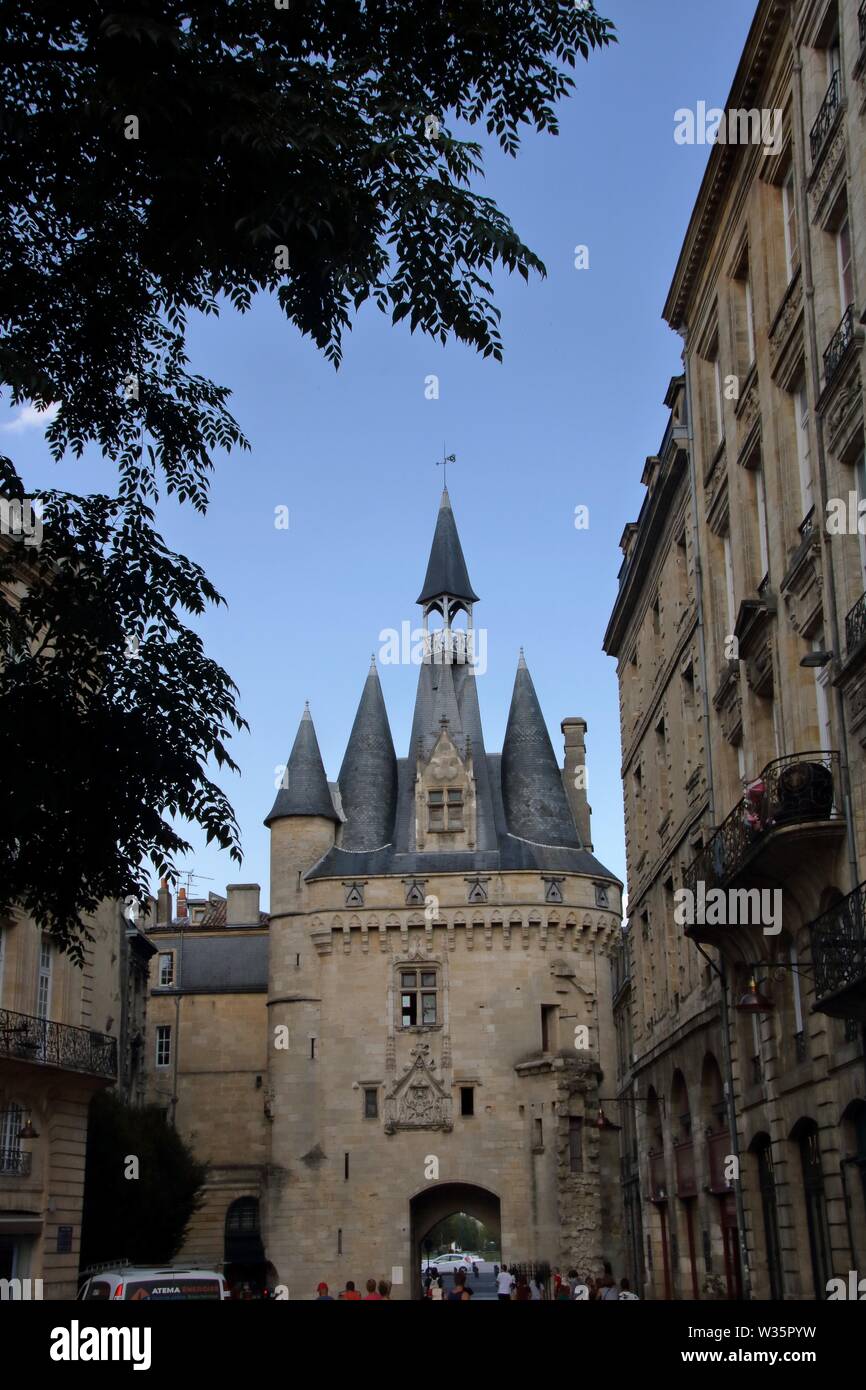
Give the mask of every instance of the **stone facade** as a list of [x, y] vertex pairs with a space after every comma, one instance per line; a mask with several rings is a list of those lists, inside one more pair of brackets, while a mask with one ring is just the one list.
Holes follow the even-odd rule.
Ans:
[[[177, 1125], [211, 1167], [207, 1199], [181, 1257], [229, 1263], [219, 1243], [239, 1200], [257, 1202], [261, 1278], [300, 1299], [314, 1297], [316, 1284], [388, 1278], [398, 1299], [418, 1293], [424, 1238], [443, 1217], [462, 1210], [484, 1221], [506, 1260], [546, 1261], [593, 1275], [622, 1258], [616, 1135], [597, 1118], [616, 1081], [609, 958], [620, 936], [620, 883], [593, 857], [585, 789], [585, 721], [566, 720], [564, 766], [556, 759], [522, 655], [501, 757], [485, 751], [467, 631], [456, 624], [475, 604], [447, 493], [443, 495], [421, 603], [426, 634], [409, 757], [396, 758], [377, 671], [369, 673], [337, 783], [327, 782], [309, 710], [305, 712], [268, 825], [271, 833], [270, 907], [267, 922], [266, 999], [258, 991], [260, 961], [241, 967], [236, 953], [260, 927], [190, 924], [175, 985], [151, 993], [151, 1026], [179, 1030], [180, 1051], [151, 1085], [176, 1106]], [[181, 951], [177, 923], [168, 912], [159, 951]], [[207, 963], [230, 937], [233, 987], [227, 990], [224, 964]]]
[[93, 938], [84, 945], [83, 965], [77, 967], [30, 919], [18, 914], [0, 924], [0, 1278], [41, 1280], [44, 1298], [74, 1298], [77, 1290], [89, 1102], [96, 1091], [114, 1084], [132, 1104], [143, 1100], [147, 969], [152, 948], [142, 930], [130, 921], [117, 903], [105, 903], [85, 922]]
[[[684, 373], [669, 388], [670, 420], [662, 446], [643, 472], [647, 493], [638, 522], [625, 528], [619, 593], [604, 645], [619, 662], [630, 925], [614, 969], [623, 1177], [631, 1275], [650, 1297], [824, 1298], [827, 1281], [866, 1259], [866, 1105], [863, 1094], [866, 951], [862, 865], [866, 812], [859, 689], [863, 671], [866, 541], [856, 526], [836, 527], [837, 501], [864, 498], [862, 286], [866, 256], [865, 23], [855, 0], [761, 0], [726, 109], [758, 108], [782, 113], [782, 143], [715, 146], [664, 311], [684, 340]], [[780, 894], [781, 913], [743, 922], [731, 897], [738, 889]], [[726, 895], [721, 918], [697, 908], [699, 894], [720, 889]]]

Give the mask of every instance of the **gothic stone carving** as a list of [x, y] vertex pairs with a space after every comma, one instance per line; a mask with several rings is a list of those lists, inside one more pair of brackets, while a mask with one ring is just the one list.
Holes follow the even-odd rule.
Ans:
[[430, 1044], [423, 1043], [411, 1048], [411, 1054], [415, 1059], [385, 1098], [384, 1107], [385, 1133], [392, 1134], [397, 1131], [418, 1129], [451, 1131], [452, 1127], [452, 1099], [435, 1075], [435, 1065], [430, 1057]]

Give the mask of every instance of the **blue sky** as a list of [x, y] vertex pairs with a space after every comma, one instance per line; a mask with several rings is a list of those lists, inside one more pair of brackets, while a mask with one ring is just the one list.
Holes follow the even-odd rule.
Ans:
[[[263, 299], [248, 313], [194, 324], [190, 337], [192, 367], [233, 388], [232, 409], [252, 443], [252, 453], [219, 460], [206, 517], [166, 500], [158, 522], [169, 543], [201, 563], [229, 603], [199, 623], [209, 652], [234, 676], [250, 731], [232, 744], [242, 775], [218, 774], [239, 818], [246, 858], [241, 869], [192, 830], [194, 891], [224, 891], [226, 882], [259, 881], [268, 902], [268, 835], [261, 822], [274, 800], [276, 769], [287, 757], [305, 701], [310, 703], [328, 775], [336, 778], [370, 658], [383, 630], [421, 618], [414, 602], [423, 578], [438, 507], [443, 440], [459, 461], [449, 469], [449, 488], [478, 605], [475, 622], [488, 632], [488, 670], [478, 680], [487, 749], [500, 749], [519, 650], [524, 649], [558, 755], [561, 718], [578, 714], [588, 720], [589, 789], [596, 855], [621, 878], [625, 878], [616, 665], [600, 646], [615, 595], [622, 527], [639, 513], [643, 460], [658, 447], [665, 424], [664, 396], [669, 378], [681, 369], [681, 345], [659, 317], [709, 151], [673, 142], [675, 109], [724, 104], [755, 8], [754, 0], [597, 0], [618, 27], [620, 42], [577, 70], [577, 94], [560, 108], [560, 137], [527, 136], [516, 162], [489, 147], [485, 186], [547, 266], [548, 279], [496, 278], [506, 356], [501, 366], [453, 343], [441, 348], [368, 308], [361, 310], [338, 373]], [[110, 491], [103, 461], [52, 463], [38, 427], [2, 435], [28, 486]], [[407, 754], [417, 668], [386, 665], [380, 671], [398, 756]], [[589, 247], [589, 270], [574, 269], [575, 246]], [[574, 529], [575, 507], [589, 507], [589, 529]], [[425, 399], [425, 378], [439, 376], [439, 400]], [[274, 508], [289, 507], [289, 529], [274, 527]]]

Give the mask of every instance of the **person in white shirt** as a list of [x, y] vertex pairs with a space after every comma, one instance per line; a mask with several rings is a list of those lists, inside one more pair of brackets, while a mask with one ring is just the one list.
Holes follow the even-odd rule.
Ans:
[[621, 1291], [619, 1294], [619, 1301], [639, 1301], [638, 1295], [630, 1291], [630, 1281], [626, 1278], [621, 1279]]
[[514, 1276], [508, 1271], [507, 1266], [503, 1265], [502, 1269], [497, 1278], [498, 1299], [502, 1300], [506, 1299], [510, 1300], [512, 1291], [516, 1282]]

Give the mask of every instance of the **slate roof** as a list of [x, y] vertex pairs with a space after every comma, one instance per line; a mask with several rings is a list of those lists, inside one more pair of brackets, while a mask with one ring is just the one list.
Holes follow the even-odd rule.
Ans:
[[[375, 661], [367, 677], [336, 787], [328, 792], [331, 807], [340, 806], [345, 819], [338, 837], [340, 841], [305, 876], [310, 879], [496, 872], [507, 869], [573, 873], [619, 882], [581, 843], [534, 686], [521, 651], [501, 756], [486, 752], [474, 671], [472, 664], [427, 662], [420, 665], [409, 755], [397, 760]], [[471, 754], [476, 792], [476, 849], [469, 851], [418, 851], [415, 839], [415, 792], [418, 764], [428, 760], [441, 731], [443, 718], [462, 758]], [[447, 490], [442, 497], [426, 578], [418, 602], [423, 604], [442, 594], [475, 602]], [[281, 792], [268, 821], [282, 814], [324, 814], [320, 812], [281, 810]], [[324, 769], [317, 770], [317, 796], [323, 805]]]
[[478, 597], [472, 588], [447, 489], [443, 489], [425, 580], [417, 602], [422, 605], [434, 598], [445, 595], [471, 602], [478, 602]]
[[340, 818], [335, 809], [321, 756], [313, 722], [307, 705], [302, 716], [287, 766], [286, 785], [280, 787], [273, 807], [264, 823], [268, 826], [273, 820], [295, 816], [319, 816], [339, 822]]

